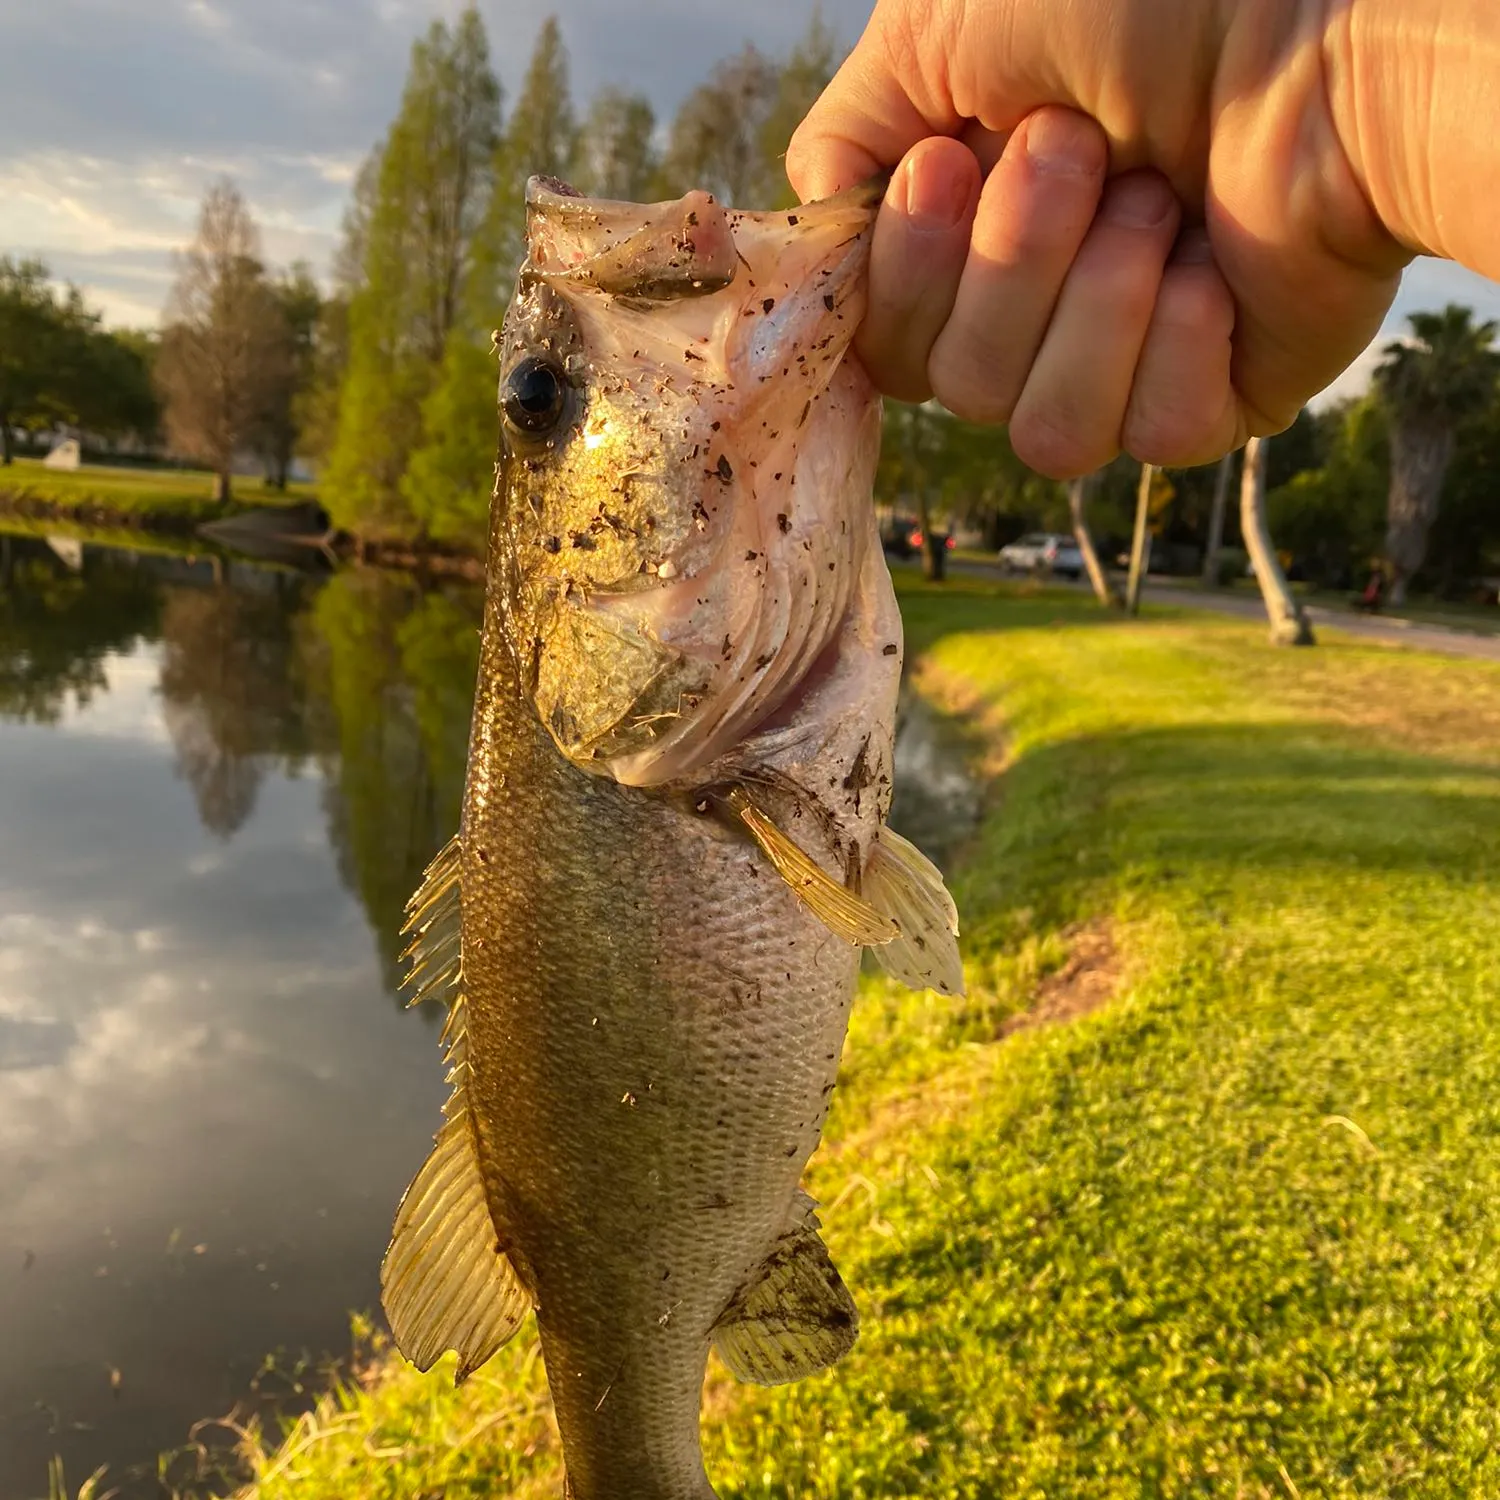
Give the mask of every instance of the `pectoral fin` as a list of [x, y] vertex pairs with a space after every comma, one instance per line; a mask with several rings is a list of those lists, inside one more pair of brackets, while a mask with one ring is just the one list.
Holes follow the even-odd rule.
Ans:
[[439, 993], [450, 1005], [442, 1039], [452, 1087], [434, 1149], [402, 1198], [381, 1270], [382, 1302], [400, 1352], [425, 1373], [447, 1349], [459, 1354], [459, 1382], [484, 1363], [516, 1332], [531, 1303], [497, 1240], [480, 1169], [474, 1125], [467, 1103], [468, 1062], [459, 931], [459, 845], [455, 838], [433, 862], [408, 908], [407, 931], [415, 933], [408, 955], [413, 962], [406, 983], [412, 1004]]
[[851, 1350], [858, 1336], [858, 1312], [817, 1231], [817, 1220], [810, 1214], [779, 1241], [757, 1276], [742, 1289], [715, 1326], [715, 1347], [727, 1367], [739, 1380], [764, 1385], [789, 1383], [833, 1365]]
[[877, 960], [894, 978], [916, 990], [930, 988], [947, 995], [964, 994], [964, 971], [957, 943], [959, 927], [957, 909], [939, 871], [916, 847], [886, 827], [881, 829], [874, 843], [863, 877], [863, 894], [871, 905], [896, 923], [901, 936], [874, 949]]
[[779, 874], [802, 903], [834, 933], [857, 945], [876, 946], [894, 941], [900, 933], [896, 925], [872, 905], [828, 875], [817, 863], [741, 790], [729, 797], [731, 807]]

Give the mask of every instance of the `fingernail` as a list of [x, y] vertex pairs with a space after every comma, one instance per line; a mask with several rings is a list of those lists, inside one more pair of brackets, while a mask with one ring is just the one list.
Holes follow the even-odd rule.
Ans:
[[1206, 264], [1212, 261], [1212, 247], [1208, 232], [1200, 227], [1192, 227], [1182, 231], [1174, 248], [1172, 259], [1176, 264]]
[[1151, 228], [1161, 225], [1173, 210], [1175, 197], [1170, 186], [1162, 177], [1150, 172], [1138, 172], [1118, 179], [1108, 187], [1102, 216], [1118, 225], [1137, 228]]
[[1053, 174], [1091, 175], [1103, 171], [1105, 154], [1101, 135], [1096, 126], [1081, 117], [1060, 109], [1046, 109], [1038, 112], [1026, 122], [1024, 145], [1028, 159], [1040, 171]]
[[923, 232], [945, 232], [957, 225], [967, 212], [972, 186], [967, 176], [938, 166], [924, 166], [925, 158], [919, 155], [908, 160], [902, 172], [907, 216], [913, 227]]

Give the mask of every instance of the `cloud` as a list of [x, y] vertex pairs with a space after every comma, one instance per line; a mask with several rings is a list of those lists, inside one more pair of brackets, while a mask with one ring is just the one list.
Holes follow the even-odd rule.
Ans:
[[[245, 192], [263, 227], [267, 256], [278, 264], [302, 257], [325, 269], [353, 174], [397, 111], [411, 44], [433, 19], [457, 15], [460, 0], [49, 0], [48, 5], [11, 6], [0, 63], [0, 250], [43, 255], [59, 276], [80, 283], [113, 324], [156, 322], [170, 281], [171, 251], [189, 241], [203, 191], [217, 176], [230, 175]], [[619, 5], [616, 0], [565, 0], [558, 8], [580, 100], [607, 82], [645, 91], [665, 117], [716, 61], [749, 39], [773, 53], [788, 49], [808, 24], [804, 0], [766, 0], [749, 12], [679, 0]], [[542, 12], [510, 0], [481, 6], [507, 97], [517, 93]], [[851, 42], [869, 13], [869, 0], [825, 0], [825, 15]]]

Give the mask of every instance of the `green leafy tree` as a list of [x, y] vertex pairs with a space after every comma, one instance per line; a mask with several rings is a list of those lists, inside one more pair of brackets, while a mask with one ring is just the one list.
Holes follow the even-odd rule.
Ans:
[[704, 189], [724, 202], [752, 210], [772, 205], [784, 191], [784, 174], [767, 150], [767, 139], [780, 96], [781, 71], [777, 64], [749, 42], [739, 53], [718, 63], [707, 80], [684, 99], [672, 123], [662, 171], [669, 194], [676, 195], [694, 189]]
[[594, 96], [578, 139], [577, 159], [573, 176], [574, 185], [590, 196], [637, 202], [651, 200], [658, 190], [660, 163], [654, 144], [655, 114], [647, 98], [607, 87]]
[[76, 399], [79, 425], [89, 432], [110, 439], [133, 436], [144, 446], [156, 443], [163, 414], [153, 378], [159, 343], [158, 335], [152, 330], [93, 330], [88, 336], [83, 380]]
[[496, 373], [491, 346], [525, 244], [525, 182], [533, 173], [565, 178], [572, 170], [577, 143], [569, 86], [567, 56], [556, 19], [549, 16], [540, 29], [522, 87], [497, 153], [491, 203], [474, 251], [461, 312], [447, 339], [438, 381], [422, 405], [422, 443], [412, 454], [400, 491], [423, 531], [435, 538], [482, 552], [492, 491], [497, 442]]
[[[1269, 524], [1279, 546], [1288, 551], [1311, 582], [1344, 587], [1362, 581], [1361, 574], [1381, 549], [1385, 498], [1389, 488], [1388, 426], [1384, 408], [1373, 394], [1338, 404], [1320, 413], [1315, 422], [1321, 461], [1286, 475], [1266, 499]], [[1269, 461], [1271, 480], [1276, 480], [1276, 453], [1273, 445]]]
[[13, 462], [13, 428], [48, 428], [60, 421], [78, 423], [93, 401], [102, 412], [103, 362], [112, 351], [108, 336], [99, 332], [100, 317], [86, 308], [76, 287], [55, 288], [44, 262], [34, 259], [15, 260], [0, 256], [0, 462]]
[[766, 170], [764, 189], [768, 195], [753, 207], [768, 208], [793, 206], [798, 200], [785, 177], [785, 157], [791, 136], [833, 77], [841, 57], [836, 37], [826, 22], [820, 6], [815, 6], [806, 32], [782, 64], [772, 100], [760, 128], [760, 151]]
[[369, 225], [375, 205], [384, 150], [383, 142], [366, 156], [355, 176], [351, 197], [343, 215], [340, 237], [331, 265], [332, 290], [322, 301], [314, 334], [310, 375], [294, 404], [293, 418], [299, 434], [299, 446], [304, 455], [324, 465], [336, 442], [341, 390], [348, 373], [350, 357], [349, 313], [352, 300], [362, 286]]
[[278, 310], [276, 332], [279, 336], [266, 373], [265, 404], [257, 425], [257, 443], [266, 466], [268, 485], [284, 492], [300, 435], [300, 415], [316, 375], [319, 331], [321, 326], [322, 295], [307, 263], [299, 261], [269, 284], [270, 295]]
[[547, 16], [539, 29], [521, 89], [513, 107], [496, 160], [495, 184], [486, 224], [486, 244], [494, 259], [495, 283], [477, 288], [481, 295], [497, 298], [487, 305], [498, 309], [508, 297], [525, 251], [525, 187], [533, 174], [569, 180], [576, 165], [579, 141], [570, 89], [568, 57], [556, 16]]
[[235, 456], [253, 441], [286, 357], [288, 340], [281, 309], [267, 281], [261, 257], [259, 232], [240, 192], [226, 180], [211, 187], [203, 203], [195, 243], [179, 257], [177, 278], [168, 301], [155, 375], [162, 398], [168, 437], [179, 452], [206, 462], [216, 476], [216, 499], [230, 499]]
[[1500, 575], [1500, 498], [1497, 494], [1497, 480], [1500, 476], [1500, 395], [1462, 421], [1457, 431], [1454, 458], [1447, 477], [1442, 505], [1429, 535], [1429, 550], [1426, 570], [1440, 594], [1463, 598], [1479, 579]]
[[1450, 304], [1443, 312], [1411, 315], [1412, 338], [1388, 345], [1374, 382], [1389, 419], [1391, 471], [1385, 548], [1391, 575], [1390, 601], [1399, 604], [1426, 556], [1428, 534], [1436, 518], [1460, 423], [1493, 400], [1500, 375], [1500, 354], [1492, 347], [1497, 325], [1493, 322], [1475, 323], [1472, 309]]
[[361, 270], [348, 312], [348, 368], [340, 389], [338, 420], [324, 481], [325, 502], [337, 524], [365, 536], [405, 536], [418, 529], [401, 482], [423, 435], [422, 406], [438, 383], [450, 334], [463, 317], [464, 294], [471, 281], [492, 186], [500, 121], [500, 89], [491, 67], [483, 24], [471, 6], [451, 30], [439, 21], [415, 44], [400, 112], [383, 149], [366, 220], [355, 224], [350, 247], [360, 246]]

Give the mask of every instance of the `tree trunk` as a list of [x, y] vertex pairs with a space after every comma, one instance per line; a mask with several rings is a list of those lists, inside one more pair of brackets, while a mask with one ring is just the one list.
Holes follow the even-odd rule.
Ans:
[[1272, 644], [1310, 646], [1316, 642], [1309, 620], [1291, 591], [1272, 544], [1266, 517], [1266, 440], [1254, 438], [1246, 445], [1241, 485], [1241, 524], [1245, 541], [1271, 624]]
[[1155, 470], [1153, 466], [1143, 464], [1141, 470], [1126, 595], [1126, 608], [1131, 615], [1138, 615], [1141, 591], [1149, 568], [1150, 547], [1149, 508], [1151, 484]]
[[1212, 587], [1218, 587], [1218, 555], [1222, 547], [1224, 524], [1227, 507], [1227, 501], [1235, 454], [1231, 452], [1221, 460], [1216, 477], [1202, 577], [1205, 584]]
[[932, 582], [943, 582], [946, 575], [946, 549], [941, 539], [935, 537], [931, 519], [930, 508], [924, 491], [918, 496], [919, 523], [923, 538], [922, 557], [923, 578]]
[[213, 490], [213, 499], [216, 504], [229, 504], [233, 498], [232, 491], [232, 477], [229, 468], [223, 468], [216, 473]]
[[1095, 594], [1102, 605], [1108, 608], [1119, 608], [1123, 603], [1100, 561], [1088, 525], [1085, 507], [1090, 478], [1077, 478], [1069, 484], [1069, 502], [1074, 536]]
[[1447, 472], [1453, 455], [1456, 438], [1451, 425], [1437, 419], [1393, 421], [1390, 432], [1391, 480], [1389, 495], [1386, 552], [1391, 571], [1389, 603], [1397, 605], [1405, 602], [1408, 583], [1425, 559], [1429, 529], [1436, 517]]
[[10, 421], [8, 414], [0, 414], [0, 466], [10, 466], [13, 462], [12, 439], [12, 433]]

